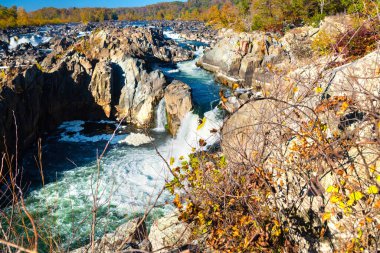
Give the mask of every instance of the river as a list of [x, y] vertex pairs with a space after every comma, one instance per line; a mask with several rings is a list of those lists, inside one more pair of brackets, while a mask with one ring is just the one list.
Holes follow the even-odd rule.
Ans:
[[[24, 162], [24, 169], [27, 173], [26, 177], [32, 181], [25, 201], [27, 208], [36, 221], [43, 233], [49, 234], [64, 247], [74, 248], [88, 242], [91, 226], [91, 212], [93, 204], [92, 193], [99, 182], [96, 235], [100, 236], [115, 229], [119, 225], [132, 217], [143, 213], [153, 200], [170, 176], [164, 162], [156, 153], [156, 148], [165, 158], [185, 156], [197, 147], [199, 138], [205, 139], [209, 145], [219, 141], [219, 134], [211, 134], [209, 130], [220, 128], [223, 119], [222, 112], [216, 108], [219, 102], [219, 91], [221, 86], [214, 81], [213, 75], [194, 65], [203, 52], [203, 45], [197, 42], [182, 41], [171, 32], [164, 33], [184, 46], [191, 44], [197, 46], [196, 59], [174, 65], [157, 65], [167, 76], [180, 80], [191, 86], [194, 106], [194, 111], [188, 114], [181, 125], [177, 137], [173, 138], [164, 130], [166, 122], [164, 101], [160, 102], [156, 110], [155, 127], [146, 131], [138, 130], [128, 126], [122, 126], [117, 129], [118, 122], [107, 121], [93, 122], [76, 121], [64, 122], [56, 131], [48, 133], [43, 140], [42, 157], [44, 176], [44, 186], [34, 159], [36, 148], [32, 148]], [[171, 197], [165, 192], [159, 200], [158, 207], [152, 211], [148, 222], [172, 210]], [[98, 168], [96, 164], [97, 155], [101, 153], [110, 139], [110, 143], [102, 160], [99, 172], [99, 181], [96, 180]], [[199, 119], [206, 117], [206, 125], [198, 131]], [[111, 138], [114, 131], [116, 136]]]

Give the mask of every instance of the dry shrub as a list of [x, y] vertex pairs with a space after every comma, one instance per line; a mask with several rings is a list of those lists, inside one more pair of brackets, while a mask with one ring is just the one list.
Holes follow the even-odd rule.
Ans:
[[347, 33], [340, 37], [336, 44], [333, 47], [333, 51], [337, 54], [343, 54], [347, 61], [351, 61], [361, 57], [377, 48], [378, 44], [377, 44], [380, 39], [380, 22], [378, 19], [374, 19], [355, 29], [350, 29]]
[[[380, 248], [380, 105], [378, 72], [369, 77], [342, 72], [347, 74], [338, 84], [325, 83], [322, 79], [297, 84], [300, 89], [293, 90], [294, 99], [284, 99], [292, 95], [279, 92], [276, 96], [248, 102], [227, 120], [222, 130], [222, 153], [211, 153], [201, 152], [191, 155], [188, 162], [183, 160], [181, 166], [173, 168], [174, 178], [166, 187], [176, 196], [174, 202], [180, 211], [182, 220], [195, 223], [194, 235], [207, 237], [206, 247], [223, 252], [286, 252], [313, 251], [357, 252], [365, 250], [376, 253]], [[273, 90], [283, 90], [284, 82], [273, 83]], [[380, 65], [377, 61], [371, 68], [378, 69]], [[341, 82], [347, 82], [344, 87]]]
[[380, 39], [380, 22], [377, 18], [365, 20], [356, 18], [352, 22], [349, 29], [345, 33], [329, 34], [326, 30], [321, 30], [314, 39], [312, 43], [312, 47], [313, 51], [322, 56], [333, 54], [334, 55], [341, 55], [344, 59], [344, 63], [352, 61], [364, 56], [368, 53], [374, 51], [378, 46], [378, 42]]

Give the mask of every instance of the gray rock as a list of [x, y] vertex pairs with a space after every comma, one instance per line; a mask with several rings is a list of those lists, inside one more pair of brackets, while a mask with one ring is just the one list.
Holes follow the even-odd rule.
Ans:
[[[140, 217], [135, 219], [131, 220], [124, 224], [118, 227], [115, 232], [106, 234], [102, 238], [97, 240], [94, 245], [94, 253], [110, 253], [121, 252], [124, 250], [136, 249], [140, 249], [141, 245], [142, 249], [149, 249], [149, 243], [146, 238], [147, 238], [147, 232], [144, 221], [139, 225], [141, 221]], [[71, 251], [71, 253], [88, 253], [93, 252], [90, 244], [75, 250]]]
[[99, 62], [95, 67], [91, 82], [89, 86], [89, 90], [90, 90], [94, 98], [96, 103], [102, 107], [106, 116], [109, 117], [111, 116], [112, 104], [113, 93], [115, 88], [114, 85], [114, 77], [111, 65], [109, 62]]
[[149, 125], [153, 119], [154, 109], [164, 94], [164, 88], [166, 85], [166, 80], [163, 74], [158, 70], [149, 72], [146, 70], [144, 62], [130, 57], [123, 57], [120, 59], [116, 59], [115, 62], [119, 67], [124, 78], [125, 78], [118, 105], [116, 105], [117, 115], [118, 119], [123, 119], [140, 127]]
[[171, 249], [180, 247], [181, 246], [190, 243], [191, 231], [191, 226], [185, 223], [178, 220], [178, 216], [176, 213], [172, 213], [154, 222], [150, 230], [149, 236], [149, 240], [152, 245], [152, 251], [160, 253], [165, 252]]
[[178, 80], [174, 80], [165, 90], [165, 97], [164, 95], [168, 122], [169, 130], [172, 135], [175, 136], [181, 124], [181, 122], [188, 112], [192, 110], [191, 88], [186, 84]]

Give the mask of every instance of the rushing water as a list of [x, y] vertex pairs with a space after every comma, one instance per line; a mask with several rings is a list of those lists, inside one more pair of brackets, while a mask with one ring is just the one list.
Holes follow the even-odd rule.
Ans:
[[[84, 244], [88, 240], [91, 222], [91, 211], [93, 204], [92, 194], [98, 185], [98, 202], [99, 208], [97, 222], [97, 235], [99, 236], [111, 230], [134, 215], [143, 213], [163, 186], [170, 176], [164, 162], [156, 153], [156, 147], [164, 158], [185, 156], [191, 152], [192, 148], [196, 148], [200, 138], [205, 139], [209, 145], [218, 141], [219, 137], [210, 133], [211, 129], [220, 128], [222, 121], [221, 112], [214, 107], [218, 104], [218, 94], [220, 87], [214, 80], [211, 74], [195, 66], [196, 60], [179, 63], [175, 66], [158, 66], [167, 76], [181, 80], [191, 86], [195, 110], [187, 115], [182, 124], [176, 138], [170, 137], [165, 130], [166, 121], [165, 100], [160, 101], [156, 113], [156, 127], [148, 132], [142, 133], [135, 129], [127, 127], [118, 127], [118, 123], [109, 121], [91, 122], [77, 121], [65, 122], [53, 133], [49, 133], [43, 144], [44, 187], [33, 157], [34, 152], [30, 152], [29, 157], [24, 164], [27, 177], [33, 181], [26, 202], [27, 208], [38, 223], [50, 228], [53, 235], [60, 241], [63, 246]], [[171, 209], [171, 205], [164, 204], [170, 201], [170, 196], [165, 192], [159, 201], [161, 207], [155, 208], [151, 218], [159, 216]], [[100, 168], [96, 165], [96, 158], [103, 150], [109, 140], [111, 140], [102, 160]], [[202, 129], [197, 130], [200, 117], [206, 117], [206, 124]], [[202, 46], [196, 53], [198, 57], [202, 52]]]

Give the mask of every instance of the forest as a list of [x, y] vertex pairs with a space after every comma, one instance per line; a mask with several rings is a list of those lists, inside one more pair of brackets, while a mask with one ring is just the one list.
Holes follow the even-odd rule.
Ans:
[[3, 29], [12, 27], [36, 25], [52, 24], [72, 22], [100, 22], [110, 20], [125, 20], [129, 21], [144, 20], [192, 20], [203, 21], [218, 28], [227, 27], [240, 31], [265, 30], [270, 30], [279, 31], [296, 26], [307, 24], [315, 25], [327, 15], [332, 15], [338, 13], [357, 13], [361, 15], [375, 15], [379, 7], [379, 2], [367, 0], [366, 1], [352, 0], [235, 0], [231, 1], [227, 0], [190, 0], [186, 2], [172, 2], [160, 3], [137, 8], [71, 8], [65, 9], [49, 8], [45, 8], [27, 13], [22, 7], [15, 6], [8, 8], [0, 5], [0, 28]]

